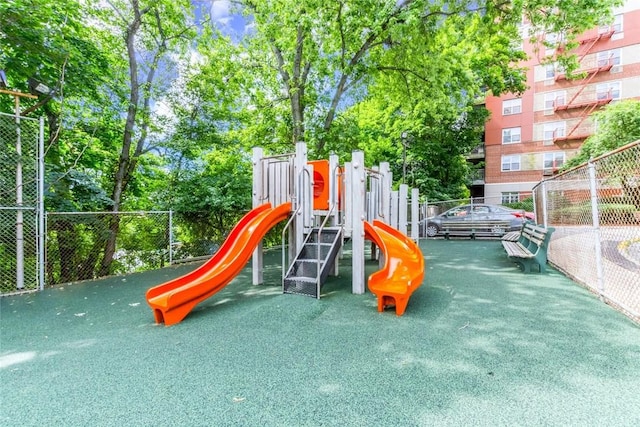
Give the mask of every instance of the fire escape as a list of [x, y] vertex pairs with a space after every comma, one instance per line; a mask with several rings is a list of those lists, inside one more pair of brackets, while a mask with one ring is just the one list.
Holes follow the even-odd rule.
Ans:
[[[607, 104], [612, 101], [612, 93], [610, 91], [603, 95], [598, 93], [594, 98], [581, 96], [595, 76], [603, 72], [609, 71], [614, 66], [611, 55], [606, 61], [596, 61], [596, 66], [582, 69], [584, 76], [581, 80], [575, 82], [575, 86], [579, 87], [573, 96], [566, 103], [564, 99], [557, 99], [554, 103], [554, 113], [567, 112], [578, 112], [572, 114], [570, 118], [577, 119], [576, 123], [572, 127], [565, 135], [554, 136], [553, 140], [555, 144], [562, 148], [578, 145], [590, 134], [584, 133], [576, 132], [593, 111], [599, 107]], [[581, 40], [578, 54], [578, 61], [581, 65], [583, 60], [589, 53], [596, 43], [602, 40], [610, 39], [615, 32], [612, 30], [590, 38]], [[554, 77], [556, 82], [567, 79], [565, 74], [559, 74]]]

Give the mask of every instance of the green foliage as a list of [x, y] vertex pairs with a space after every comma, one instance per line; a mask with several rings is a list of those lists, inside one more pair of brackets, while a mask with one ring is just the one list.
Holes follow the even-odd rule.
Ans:
[[[601, 225], [610, 225], [635, 224], [636, 220], [634, 214], [638, 210], [633, 204], [615, 203], [600, 203], [598, 207], [599, 221]], [[579, 204], [566, 206], [553, 211], [553, 215], [550, 219], [552, 223], [571, 224], [580, 224], [591, 223], [592, 219], [592, 208], [589, 202]]]
[[530, 197], [519, 201], [518, 202], [506, 203], [502, 205], [515, 209], [522, 210], [529, 212], [534, 212], [533, 198]]
[[[577, 39], [580, 34], [587, 30], [602, 24], [610, 23], [613, 19], [612, 12], [613, 8], [623, 5], [624, 0], [591, 0], [578, 2], [571, 0], [518, 0], [511, 3], [514, 10], [522, 10], [524, 16], [531, 24], [528, 35], [538, 46], [536, 53], [540, 58], [550, 63], [556, 62], [569, 76], [573, 75], [580, 65], [576, 54], [568, 53], [578, 45]], [[542, 53], [546, 48], [553, 48], [557, 53], [544, 59]], [[556, 37], [544, 38], [552, 34]]]
[[[323, 158], [333, 150], [345, 161], [354, 149], [364, 150], [369, 164], [389, 161], [397, 183], [406, 167], [407, 181], [433, 200], [465, 197], [468, 166], [463, 156], [479, 143], [486, 112], [473, 104], [486, 93], [522, 92], [523, 73], [515, 64], [524, 57], [517, 44], [523, 14], [532, 23], [530, 35], [553, 32], [564, 35], [556, 42], [570, 46], [576, 34], [610, 18], [610, 7], [620, 0], [519, 0], [512, 2], [477, 1], [387, 0], [241, 0], [232, 3], [246, 18], [252, 29], [236, 40], [225, 36], [212, 25], [194, 26], [194, 3], [187, 0], [58, 0], [0, 0], [0, 69], [6, 70], [11, 88], [27, 91], [26, 78], [37, 77], [56, 92], [22, 104], [23, 111], [46, 115], [47, 210], [172, 209], [181, 212], [178, 222], [189, 243], [203, 237], [217, 243], [250, 206], [251, 189], [249, 149], [258, 144], [273, 154], [290, 151], [293, 142], [303, 140], [310, 144], [310, 158]], [[62, 271], [71, 278], [77, 261], [100, 269], [98, 254], [104, 253], [103, 271], [109, 271], [110, 248], [98, 248], [101, 236], [91, 226], [83, 225], [75, 242], [67, 233], [76, 225], [60, 224], [57, 243], [76, 253]], [[0, 102], [2, 111], [13, 111], [12, 98], [2, 96]], [[573, 58], [553, 57], [570, 71]], [[110, 223], [112, 241], [120, 230], [118, 223]], [[132, 234], [128, 226], [122, 224], [123, 236]], [[408, 132], [404, 145], [399, 135]]]
[[[0, 5], [0, 69], [5, 70], [11, 88], [27, 92], [27, 78], [36, 77], [56, 92], [56, 98], [81, 93], [87, 100], [99, 96], [98, 91], [108, 78], [108, 51], [101, 48], [96, 42], [96, 38], [100, 33], [100, 29], [86, 26], [85, 15], [91, 6], [91, 2], [80, 2], [76, 0], [23, 0], [11, 1], [1, 0]], [[22, 110], [32, 105], [37, 101], [27, 101]], [[8, 106], [7, 100], [0, 105]]]
[[640, 140], [640, 101], [634, 99], [630, 99], [610, 104], [603, 109], [593, 114], [592, 118], [598, 125], [595, 133], [587, 139], [581, 147], [577, 155], [570, 159], [565, 165], [565, 169], [573, 167], [586, 162], [590, 159], [594, 158], [634, 141]]
[[210, 241], [220, 243], [238, 219], [251, 208], [251, 198], [252, 190], [251, 171], [252, 165], [249, 156], [238, 150], [231, 148], [224, 150], [218, 150], [207, 153], [204, 157], [204, 168], [185, 171], [179, 176], [174, 177], [171, 189], [172, 208], [177, 211], [178, 218], [183, 221], [183, 244], [198, 244], [197, 241], [205, 238]]

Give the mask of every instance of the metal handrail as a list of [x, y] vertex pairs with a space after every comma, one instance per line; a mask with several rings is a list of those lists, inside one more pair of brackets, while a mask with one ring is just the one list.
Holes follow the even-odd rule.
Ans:
[[[293, 264], [290, 266], [286, 267], [285, 244], [285, 239], [286, 231], [290, 228], [291, 224], [296, 217], [300, 212], [303, 207], [302, 197], [292, 197], [296, 202], [297, 206], [296, 209], [291, 217], [287, 222], [282, 232], [282, 269], [283, 273], [282, 277], [282, 281], [283, 293], [284, 291], [284, 281]], [[298, 179], [304, 179], [302, 175], [306, 173], [311, 180], [311, 176], [309, 170], [305, 168], [300, 171]], [[303, 243], [301, 248], [298, 248], [296, 255], [297, 256], [308, 239], [308, 235]], [[302, 185], [298, 185], [301, 192]], [[303, 226], [304, 226], [305, 219], [303, 216]]]
[[[337, 204], [332, 199], [331, 207], [327, 215], [324, 219], [318, 230], [317, 237], [317, 268], [316, 275], [317, 283], [316, 281], [317, 291], [317, 299], [321, 298], [320, 297], [320, 281], [321, 271], [320, 267], [321, 257], [321, 245], [320, 247], [321, 239], [321, 234], [328, 220], [331, 216], [332, 212], [334, 211]], [[309, 236], [312, 234], [310, 232]]]
[[302, 206], [303, 205], [299, 205], [285, 225], [282, 232], [282, 288], [284, 293], [284, 281], [290, 267], [286, 263], [286, 256], [285, 254], [287, 249], [287, 245], [285, 243], [285, 236], [287, 231], [291, 225], [295, 217], [298, 213]]

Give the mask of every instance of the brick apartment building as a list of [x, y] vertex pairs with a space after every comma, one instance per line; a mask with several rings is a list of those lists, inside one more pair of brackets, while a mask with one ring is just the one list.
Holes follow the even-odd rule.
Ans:
[[623, 7], [615, 10], [615, 20], [613, 24], [586, 31], [579, 39], [580, 45], [576, 49], [580, 64], [579, 71], [585, 71], [585, 78], [570, 80], [554, 64], [541, 65], [542, 56], [554, 55], [554, 51], [542, 47], [540, 52], [534, 52], [534, 46], [525, 38], [523, 48], [530, 58], [525, 64], [528, 90], [519, 97], [508, 95], [486, 98], [486, 105], [492, 116], [485, 126], [484, 150], [477, 150], [468, 157], [471, 162], [485, 161], [484, 180], [477, 176], [471, 190], [474, 197], [484, 196], [489, 203], [503, 203], [516, 201], [526, 196], [539, 181], [555, 173], [562, 164], [574, 155], [587, 137], [594, 132], [596, 125], [589, 115], [603, 106], [616, 101], [633, 98], [640, 99], [640, 0], [628, 0]]

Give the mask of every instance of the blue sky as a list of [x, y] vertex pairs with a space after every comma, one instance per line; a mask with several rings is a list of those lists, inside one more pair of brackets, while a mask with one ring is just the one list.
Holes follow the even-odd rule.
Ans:
[[196, 10], [196, 14], [204, 13], [208, 13], [211, 19], [217, 26], [220, 30], [234, 39], [240, 39], [251, 27], [250, 23], [241, 15], [233, 11], [234, 6], [230, 0], [194, 0], [193, 2], [197, 9], [203, 10]]

